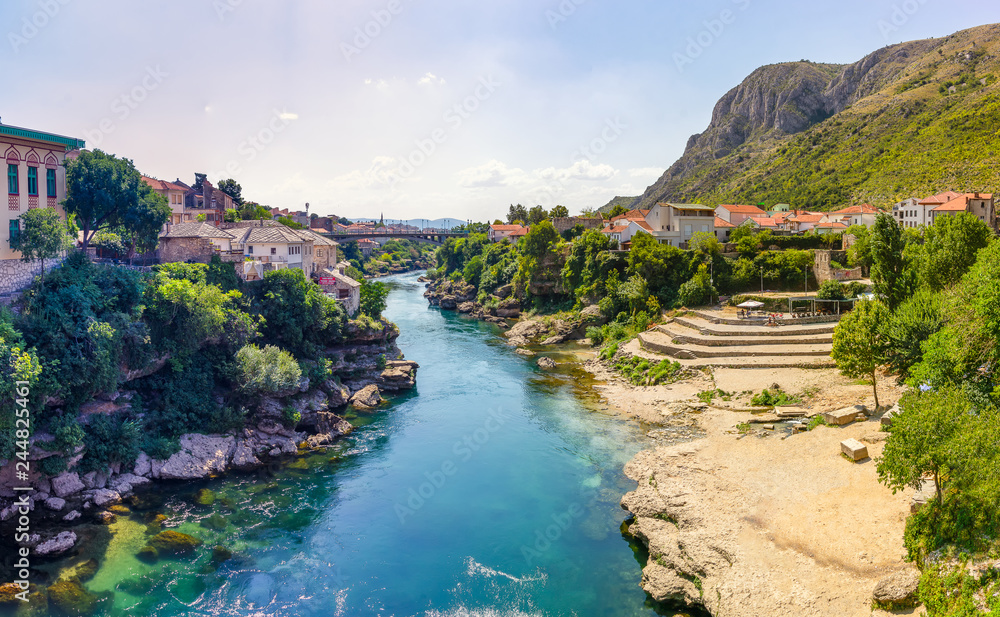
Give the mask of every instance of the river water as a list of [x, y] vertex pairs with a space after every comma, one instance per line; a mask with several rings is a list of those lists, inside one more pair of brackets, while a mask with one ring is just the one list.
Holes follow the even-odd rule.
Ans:
[[[428, 307], [414, 273], [383, 279], [392, 286], [386, 316], [400, 327], [399, 347], [420, 366], [416, 391], [396, 398], [388, 408], [371, 415], [348, 417], [359, 428], [330, 452], [301, 459], [291, 466], [185, 486], [160, 499], [153, 496], [108, 528], [99, 528], [77, 561], [94, 555], [101, 567], [85, 587], [96, 593], [109, 592], [97, 614], [119, 615], [308, 616], [364, 615], [423, 616], [509, 616], [532, 615], [620, 616], [675, 614], [666, 608], [654, 609], [638, 585], [645, 556], [619, 533], [626, 514], [617, 504], [622, 495], [635, 487], [621, 472], [626, 461], [649, 444], [644, 427], [602, 413], [582, 370], [563, 367], [549, 374], [505, 345], [493, 326]], [[195, 557], [146, 564], [135, 557], [149, 535], [146, 524], [155, 512], [168, 516], [164, 527], [192, 534], [205, 542]], [[209, 505], [196, 505], [191, 496], [199, 488], [209, 488], [216, 499]], [[213, 546], [229, 548], [235, 556], [220, 565], [211, 561]]]

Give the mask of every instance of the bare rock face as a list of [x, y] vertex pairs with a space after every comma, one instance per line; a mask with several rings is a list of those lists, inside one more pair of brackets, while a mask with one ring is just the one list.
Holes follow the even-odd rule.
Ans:
[[386, 367], [381, 374], [378, 381], [378, 385], [384, 390], [395, 391], [412, 389], [416, 384], [416, 372], [419, 365], [415, 362], [403, 360], [388, 361]]
[[66, 503], [65, 500], [57, 497], [52, 497], [45, 500], [45, 506], [49, 509], [53, 511], [60, 511], [64, 508]]
[[57, 497], [64, 498], [68, 496], [80, 492], [86, 488], [76, 472], [66, 472], [51, 479], [52, 491]]
[[328, 404], [330, 408], [336, 408], [345, 406], [349, 403], [350, 397], [350, 392], [345, 386], [338, 385], [335, 381], [331, 380], [324, 384], [324, 388], [328, 393]]
[[915, 568], [908, 568], [887, 576], [878, 583], [874, 589], [873, 598], [883, 608], [891, 610], [909, 608], [917, 604], [916, 595], [920, 578], [920, 572]]
[[475, 312], [479, 307], [475, 302], [466, 302], [460, 303], [457, 307], [458, 312], [461, 313], [466, 314]]
[[542, 335], [547, 331], [547, 327], [540, 321], [527, 319], [519, 322], [509, 329], [504, 335], [509, 339], [509, 344], [520, 347], [527, 345], [534, 339]]
[[446, 310], [456, 310], [458, 306], [458, 301], [455, 295], [445, 295], [440, 298], [439, 303], [440, 308]]
[[376, 408], [383, 400], [377, 385], [369, 385], [360, 390], [352, 396], [350, 402], [356, 409], [364, 411], [370, 410]]
[[221, 473], [226, 470], [230, 455], [235, 445], [235, 438], [231, 436], [212, 436], [196, 434], [185, 434], [180, 439], [181, 450], [170, 457], [163, 465], [159, 472], [158, 477], [165, 479], [174, 479], [183, 480], [204, 478]]
[[101, 507], [117, 503], [121, 501], [121, 494], [115, 490], [103, 488], [104, 489], [96, 489], [89, 492], [88, 496], [96, 506]]
[[508, 298], [499, 304], [495, 312], [497, 317], [506, 318], [520, 318], [521, 310], [520, 302], [514, 298]]
[[63, 553], [73, 548], [77, 542], [77, 538], [76, 534], [70, 531], [65, 531], [52, 538], [38, 544], [34, 549], [34, 554], [38, 556], [51, 556]]

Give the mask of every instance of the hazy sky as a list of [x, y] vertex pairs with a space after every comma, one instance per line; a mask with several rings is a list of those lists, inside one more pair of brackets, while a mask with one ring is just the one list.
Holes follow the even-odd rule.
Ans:
[[0, 91], [0, 114], [4, 123], [84, 138], [89, 146], [130, 158], [148, 176], [192, 182], [195, 171], [239, 180], [245, 197], [273, 206], [343, 215], [488, 220], [504, 215], [510, 203], [565, 205], [572, 211], [605, 204], [614, 195], [638, 195], [681, 154], [689, 136], [705, 129], [717, 99], [760, 65], [798, 59], [850, 63], [889, 43], [945, 35], [967, 27], [1000, 21], [1000, 4], [992, 0], [849, 0], [837, 2], [790, 0], [637, 1], [559, 0], [371, 0], [331, 1], [309, 0], [3, 0], [0, 21], [7, 32], [0, 54], [6, 86]]

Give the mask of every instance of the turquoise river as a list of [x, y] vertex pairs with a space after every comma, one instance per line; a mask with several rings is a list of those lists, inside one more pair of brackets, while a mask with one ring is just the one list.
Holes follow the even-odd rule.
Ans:
[[[622, 495], [636, 486], [621, 471], [628, 459], [650, 444], [645, 427], [603, 413], [586, 373], [569, 362], [548, 373], [507, 347], [494, 326], [428, 307], [414, 273], [385, 279], [392, 289], [386, 316], [400, 327], [399, 345], [407, 358], [420, 363], [416, 389], [370, 416], [348, 415], [357, 431], [327, 452], [256, 473], [160, 489], [108, 527], [83, 527], [84, 549], [73, 559], [46, 567], [49, 577], [69, 576], [66, 568], [93, 556], [100, 568], [84, 585], [101, 598], [96, 615], [209, 616], [606, 616], [675, 615], [671, 607], [654, 607], [639, 585], [644, 552], [621, 535], [620, 526], [628, 515], [617, 505]], [[150, 534], [147, 524], [157, 513], [167, 516], [162, 527], [185, 532], [205, 541], [195, 556], [147, 564], [135, 557]], [[192, 495], [206, 487], [215, 498], [211, 505], [197, 505]], [[221, 564], [212, 560], [214, 546], [226, 547], [234, 556]], [[562, 350], [563, 360], [574, 358], [572, 351]]]

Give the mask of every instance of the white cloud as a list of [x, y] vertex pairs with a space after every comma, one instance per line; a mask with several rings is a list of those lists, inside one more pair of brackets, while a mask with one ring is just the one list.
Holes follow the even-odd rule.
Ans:
[[457, 173], [459, 185], [466, 188], [489, 188], [510, 186], [523, 183], [528, 180], [528, 175], [520, 168], [508, 168], [506, 164], [494, 159], [482, 165], [462, 170]]
[[556, 168], [552, 167], [535, 170], [535, 174], [540, 178], [549, 181], [559, 181], [563, 182], [571, 180], [602, 181], [609, 180], [617, 175], [618, 171], [611, 166], [606, 164], [595, 165], [588, 160], [581, 160], [566, 168]]
[[349, 190], [363, 190], [389, 186], [389, 174], [395, 172], [398, 167], [398, 161], [394, 157], [386, 156], [376, 156], [367, 170], [353, 170], [347, 173], [333, 178], [329, 183], [331, 188]]
[[422, 86], [425, 85], [443, 85], [447, 82], [442, 78], [440, 78], [428, 71], [417, 83]]
[[654, 167], [646, 167], [642, 168], [629, 169], [628, 172], [629, 176], [635, 178], [651, 178], [655, 179], [660, 177], [664, 173], [664, 168]]

